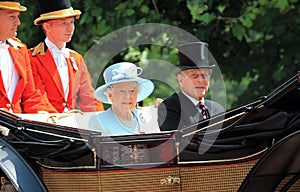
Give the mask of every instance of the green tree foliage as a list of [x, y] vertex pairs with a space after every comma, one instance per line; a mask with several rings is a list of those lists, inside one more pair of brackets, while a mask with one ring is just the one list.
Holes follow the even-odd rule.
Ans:
[[[110, 33], [127, 26], [144, 23], [160, 23], [175, 26], [192, 34], [202, 41], [209, 43], [209, 48], [217, 61], [226, 82], [227, 94], [227, 108], [238, 105], [266, 94], [299, 70], [300, 53], [299, 48], [300, 20], [299, 15], [300, 5], [299, 0], [185, 0], [134, 0], [126, 1], [116, 0], [112, 1], [94, 0], [77, 1], [72, 0], [73, 8], [82, 10], [81, 18], [76, 23], [76, 31], [71, 44], [76, 50], [84, 55], [96, 41]], [[123, 60], [137, 62], [143, 59], [160, 59], [177, 64], [177, 52], [167, 47], [161, 47], [153, 45], [146, 46], [130, 47], [112, 59], [111, 63]], [[40, 28], [33, 25], [33, 20], [38, 17], [36, 1], [26, 0], [20, 2], [27, 6], [29, 11], [21, 15], [23, 24], [20, 28], [18, 37], [31, 47], [44, 38]], [[156, 93], [159, 97], [166, 97], [172, 93], [165, 85], [158, 85]], [[99, 76], [97, 69], [101, 63], [96, 62], [89, 67], [92, 76]], [[166, 33], [164, 38], [168, 41], [173, 41]], [[129, 41], [138, 41], [138, 37], [133, 36]], [[104, 83], [99, 80], [98, 84]]]

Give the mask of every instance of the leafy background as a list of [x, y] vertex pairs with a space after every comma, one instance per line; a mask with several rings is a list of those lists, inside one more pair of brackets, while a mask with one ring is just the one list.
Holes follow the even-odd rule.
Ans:
[[[297, 72], [300, 68], [300, 40], [299, 36], [300, 32], [299, 0], [189, 0], [132, 0], [128, 1], [116, 0], [112, 1], [96, 0], [75, 1], [71, 0], [73, 8], [83, 11], [80, 19], [76, 21], [76, 30], [72, 42], [68, 45], [84, 55], [94, 43], [102, 37], [120, 28], [136, 24], [147, 23], [160, 23], [175, 26], [192, 34], [202, 41], [209, 43], [209, 48], [217, 61], [222, 72], [226, 87], [227, 109], [234, 107], [267, 94]], [[164, 47], [150, 45], [148, 46], [136, 46], [128, 48], [112, 59], [111, 63], [124, 60], [134, 62], [138, 62], [142, 59], [161, 59], [177, 64], [177, 51]], [[22, 24], [19, 28], [18, 37], [31, 48], [45, 38], [41, 28], [33, 25], [33, 20], [39, 16], [36, 0], [21, 0], [21, 4], [26, 6], [29, 10], [20, 16]], [[163, 84], [157, 84], [153, 97], [167, 98], [173, 91]], [[90, 72], [92, 77], [99, 77], [98, 63], [89, 63]], [[103, 80], [99, 79], [97, 85], [103, 84]]]

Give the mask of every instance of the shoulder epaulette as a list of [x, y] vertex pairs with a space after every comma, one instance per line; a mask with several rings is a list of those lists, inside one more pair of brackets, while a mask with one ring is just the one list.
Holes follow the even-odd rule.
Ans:
[[14, 49], [18, 49], [26, 46], [18, 39], [16, 38], [11, 38], [6, 40], [8, 44], [10, 44]]
[[78, 53], [78, 52], [72, 49], [69, 49], [70, 53], [76, 53], [74, 54]]
[[44, 55], [45, 55], [45, 47], [44, 42], [39, 43], [36, 47], [35, 47], [30, 50], [34, 50], [32, 52], [32, 56], [36, 56], [37, 54]]

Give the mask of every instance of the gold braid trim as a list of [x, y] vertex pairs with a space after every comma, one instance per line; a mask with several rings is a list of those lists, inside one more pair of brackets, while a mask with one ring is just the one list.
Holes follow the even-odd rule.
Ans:
[[33, 48], [32, 56], [36, 56], [37, 54], [44, 55], [45, 55], [45, 47], [44, 42], [39, 43], [35, 48]]
[[22, 43], [19, 39], [15, 38], [11, 38], [6, 40], [8, 44], [10, 44], [14, 49], [18, 49], [24, 47], [25, 47], [23, 43], [22, 45]]

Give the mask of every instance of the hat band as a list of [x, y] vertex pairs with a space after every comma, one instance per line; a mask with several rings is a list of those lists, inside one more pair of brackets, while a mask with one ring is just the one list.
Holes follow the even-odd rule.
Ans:
[[[70, 15], [75, 14], [75, 12], [71, 6], [70, 8], [56, 11], [50, 12], [43, 14], [40, 15], [41, 19], [43, 17], [47, 18], [52, 17], [58, 17], [64, 15]], [[81, 12], [77, 13], [80, 14], [80, 13]]]
[[108, 82], [111, 83], [117, 83], [123, 81], [137, 81], [140, 79], [136, 77], [121, 77], [123, 78], [118, 78], [112, 79]]

